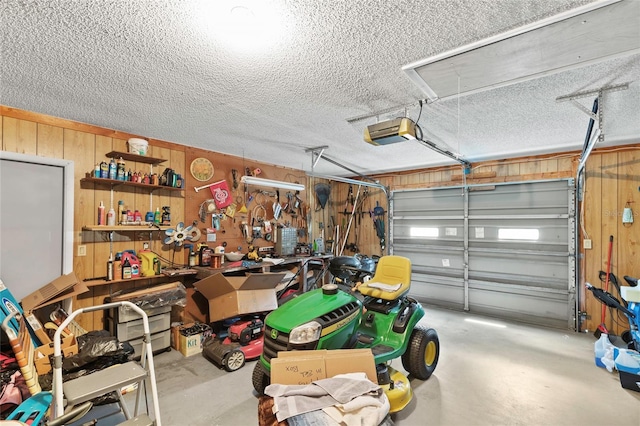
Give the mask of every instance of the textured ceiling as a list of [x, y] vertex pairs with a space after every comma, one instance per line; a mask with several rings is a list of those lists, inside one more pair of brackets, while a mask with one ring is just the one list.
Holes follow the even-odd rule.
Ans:
[[[385, 117], [390, 108], [405, 106], [409, 118], [418, 119], [417, 101], [427, 97], [401, 70], [406, 65], [593, 2], [585, 0], [265, 0], [255, 1], [137, 0], [4, 0], [0, 2], [0, 104], [233, 155], [310, 171], [313, 159], [307, 148], [327, 146], [326, 156], [363, 174], [455, 163], [414, 141], [379, 148], [364, 143], [363, 127]], [[556, 103], [556, 97], [609, 85], [631, 82], [628, 90], [607, 94], [601, 102], [606, 119], [604, 131], [606, 145], [640, 141], [640, 52], [545, 77], [471, 95], [438, 101], [424, 106], [419, 122], [426, 136], [440, 146], [461, 154], [470, 162], [582, 148], [589, 117], [569, 102]], [[274, 36], [261, 35], [244, 48], [237, 47], [239, 25], [230, 23], [229, 12], [237, 5], [248, 5], [257, 23], [268, 16], [277, 32]], [[314, 172], [344, 176], [350, 173], [328, 161], [318, 161]], [[400, 108], [386, 116], [405, 115], [405, 109]], [[593, 97], [581, 101], [590, 110]], [[593, 37], [607, 37], [606, 28]], [[346, 120], [369, 115], [373, 118], [351, 121]]]

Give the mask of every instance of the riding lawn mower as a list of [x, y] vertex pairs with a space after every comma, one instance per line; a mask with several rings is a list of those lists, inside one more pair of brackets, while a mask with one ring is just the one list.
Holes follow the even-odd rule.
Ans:
[[[424, 315], [423, 307], [414, 299], [408, 295], [411, 281], [411, 263], [408, 258], [394, 255], [380, 257], [373, 278], [356, 286], [361, 298], [357, 297], [350, 291], [342, 290], [335, 281], [294, 298], [270, 313], [265, 320], [263, 352], [255, 366], [252, 377], [254, 389], [262, 396], [270, 381], [271, 361], [281, 351], [333, 349], [370, 348], [376, 364], [379, 384], [388, 397], [391, 406], [390, 413], [401, 411], [412, 399], [412, 390], [407, 376], [389, 366], [391, 360], [400, 357], [404, 368], [412, 376], [421, 380], [427, 380], [435, 370], [439, 356], [439, 339], [435, 330], [418, 323]], [[367, 269], [362, 269], [345, 262], [342, 268], [356, 274], [371, 272]], [[345, 276], [338, 280], [344, 284]]]

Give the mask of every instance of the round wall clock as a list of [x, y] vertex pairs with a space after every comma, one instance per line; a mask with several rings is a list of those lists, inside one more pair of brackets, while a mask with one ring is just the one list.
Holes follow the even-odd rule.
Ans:
[[212, 163], [206, 158], [201, 157], [193, 160], [190, 166], [190, 171], [193, 177], [197, 180], [202, 182], [210, 180], [214, 174], [214, 167]]

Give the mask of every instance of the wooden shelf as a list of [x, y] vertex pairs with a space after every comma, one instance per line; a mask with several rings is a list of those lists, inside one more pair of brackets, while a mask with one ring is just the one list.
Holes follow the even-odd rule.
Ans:
[[125, 160], [145, 163], [152, 164], [159, 164], [168, 160], [159, 158], [155, 158], [126, 152], [114, 151], [109, 152], [105, 155], [109, 158], [121, 158]]
[[81, 230], [88, 231], [103, 231], [108, 232], [112, 231], [119, 232], [134, 232], [138, 231], [141, 232], [164, 231], [172, 227], [171, 226], [163, 225], [156, 226], [142, 225], [120, 225], [116, 226], [96, 225], [91, 226], [83, 226]]
[[96, 183], [96, 184], [109, 185], [113, 186], [122, 185], [143, 188], [153, 190], [161, 189], [159, 190], [178, 191], [183, 191], [185, 188], [177, 188], [173, 187], [140, 183], [127, 181], [123, 181], [104, 178], [86, 177], [81, 179], [81, 182]]
[[118, 284], [132, 282], [136, 282], [144, 280], [158, 280], [167, 281], [178, 278], [182, 276], [196, 275], [197, 271], [193, 269], [187, 269], [183, 270], [169, 270], [158, 275], [143, 277], [142, 276], [128, 279], [124, 279], [114, 280], [108, 281], [103, 279], [89, 280], [84, 282], [87, 287], [101, 286], [114, 284]]

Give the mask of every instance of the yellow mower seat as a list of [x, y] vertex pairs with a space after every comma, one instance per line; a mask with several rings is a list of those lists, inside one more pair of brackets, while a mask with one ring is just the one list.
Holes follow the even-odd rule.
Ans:
[[411, 261], [407, 257], [391, 255], [389, 256], [384, 256], [379, 259], [374, 277], [370, 280], [357, 287], [361, 294], [375, 298], [390, 301], [395, 300], [403, 295], [409, 290], [411, 281]]

